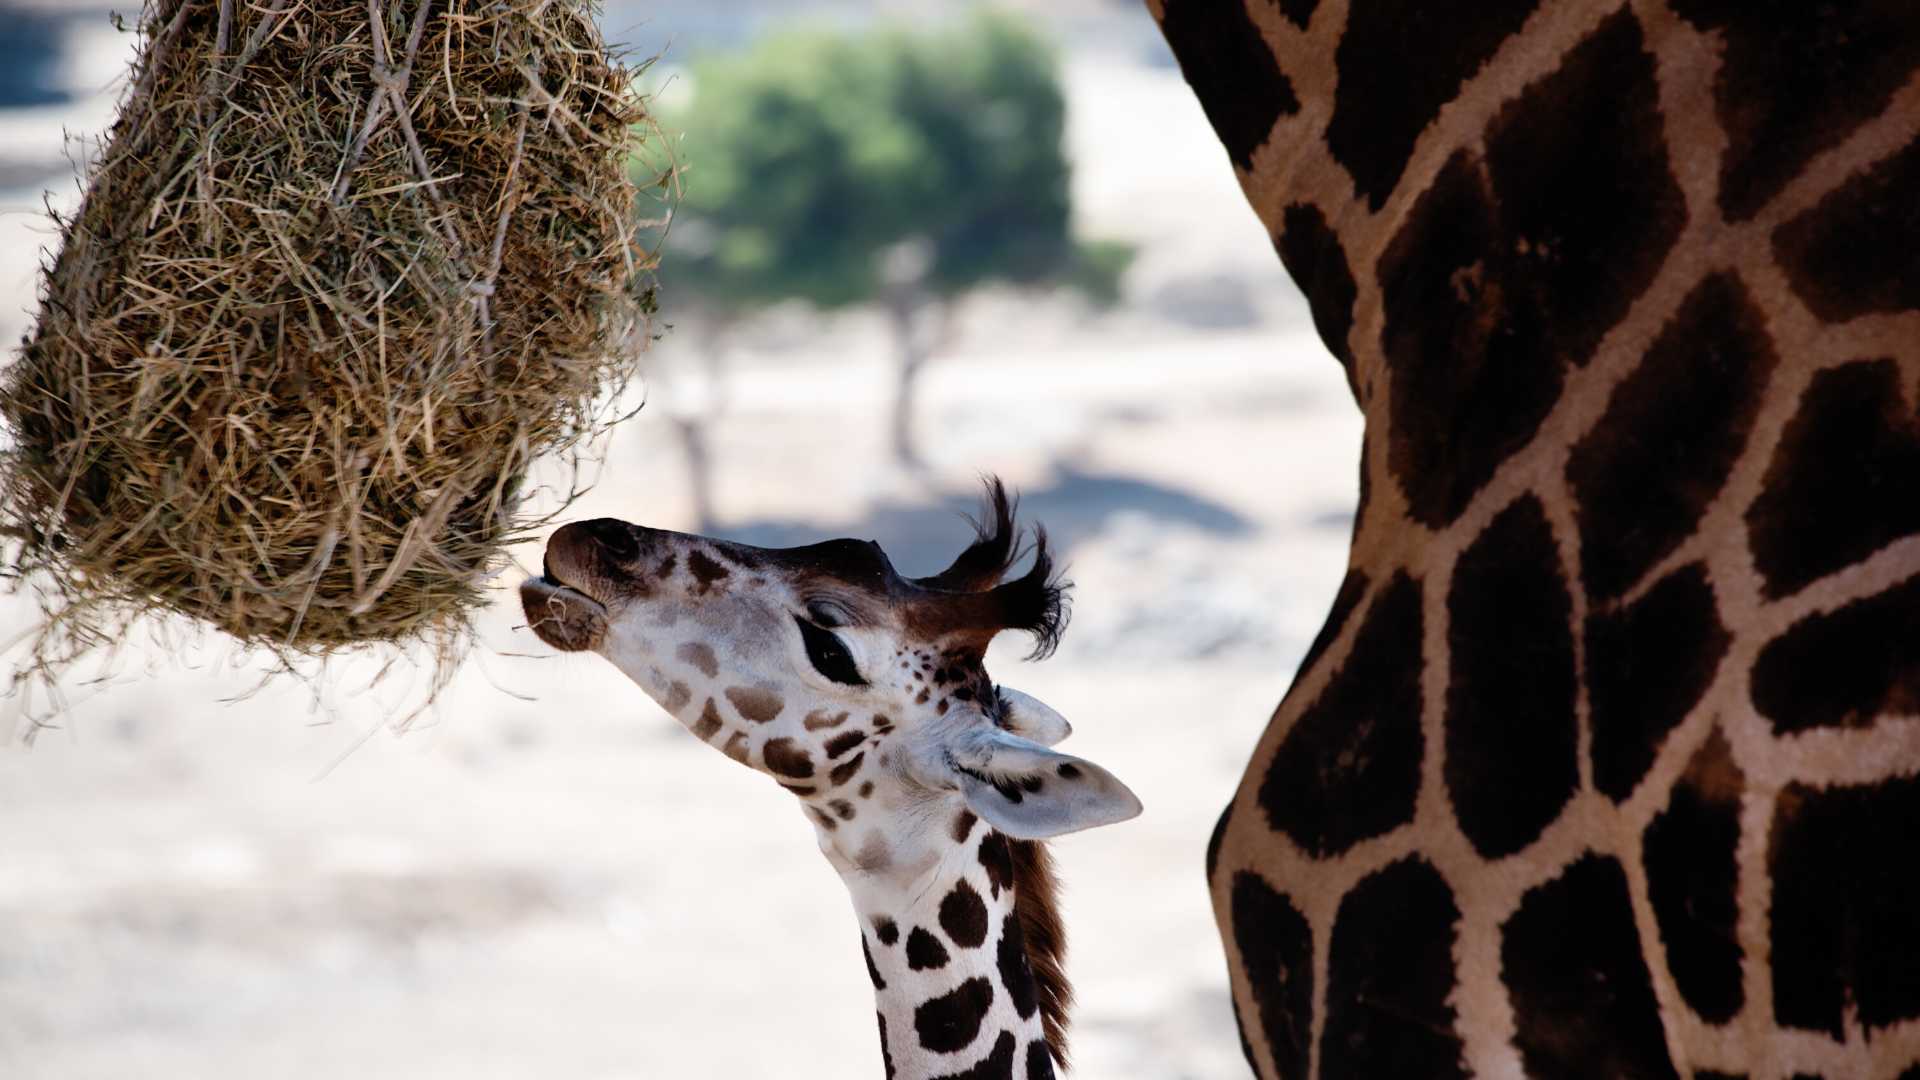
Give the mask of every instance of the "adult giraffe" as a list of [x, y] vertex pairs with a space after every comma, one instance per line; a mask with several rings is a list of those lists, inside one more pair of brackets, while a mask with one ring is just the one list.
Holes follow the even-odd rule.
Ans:
[[1327, 624], [1261, 741], [1206, 857], [1248, 1059], [1263, 1076], [1920, 1077], [1920, 84], [1920, 6], [1909, 0], [1491, 0], [1445, 5], [1393, 0], [1147, 0], [1368, 420], [1350, 569]]

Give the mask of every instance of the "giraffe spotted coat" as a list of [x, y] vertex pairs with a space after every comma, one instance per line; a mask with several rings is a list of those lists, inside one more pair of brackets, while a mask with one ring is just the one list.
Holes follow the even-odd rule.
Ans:
[[1907, 0], [1499, 0], [1447, 5], [1396, 0], [1148, 0], [1367, 420], [1351, 567], [1323, 631], [1259, 744], [1205, 860], [1249, 1063], [1266, 1076], [1920, 1078], [1920, 7]]

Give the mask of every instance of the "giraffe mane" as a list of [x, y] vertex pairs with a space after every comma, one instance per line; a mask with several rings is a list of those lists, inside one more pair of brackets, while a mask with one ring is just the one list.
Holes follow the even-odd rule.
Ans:
[[1058, 884], [1050, 853], [1043, 841], [1009, 840], [1015, 885], [1015, 911], [1033, 976], [1045, 1034], [1057, 1067], [1063, 1071], [1069, 1066], [1066, 1037], [1073, 991], [1064, 969], [1066, 942], [1064, 928], [1058, 909]]

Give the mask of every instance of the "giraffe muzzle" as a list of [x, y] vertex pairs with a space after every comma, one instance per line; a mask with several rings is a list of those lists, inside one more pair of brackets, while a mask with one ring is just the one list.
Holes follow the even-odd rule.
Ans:
[[641, 547], [631, 527], [609, 518], [565, 525], [553, 534], [543, 555], [542, 575], [521, 583], [520, 598], [530, 628], [547, 644], [562, 651], [586, 651], [598, 647], [608, 630], [609, 614], [603, 596], [627, 575], [623, 568], [638, 555]]
[[608, 629], [608, 612], [599, 601], [548, 576], [543, 576], [523, 581], [519, 590], [523, 610], [529, 626], [540, 639], [555, 649], [571, 652], [592, 650], [602, 642]]

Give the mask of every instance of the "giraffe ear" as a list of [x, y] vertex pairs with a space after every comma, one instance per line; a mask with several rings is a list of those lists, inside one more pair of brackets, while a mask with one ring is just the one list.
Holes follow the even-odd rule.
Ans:
[[1059, 713], [1037, 699], [1018, 690], [1002, 685], [997, 688], [1001, 712], [1001, 726], [1012, 733], [1047, 747], [1055, 746], [1072, 733], [1071, 724]]
[[996, 728], [988, 728], [951, 750], [952, 779], [972, 811], [1011, 838], [1036, 840], [1128, 820], [1142, 812], [1140, 800], [1108, 770], [1083, 759], [1051, 750], [1037, 742]]

